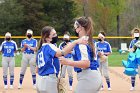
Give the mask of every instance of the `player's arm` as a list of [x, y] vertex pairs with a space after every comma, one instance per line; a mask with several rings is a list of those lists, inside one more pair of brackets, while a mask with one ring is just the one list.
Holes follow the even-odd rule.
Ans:
[[27, 44], [22, 45], [24, 46], [20, 45], [23, 46], [21, 48], [21, 52], [24, 52], [25, 50], [28, 46]]
[[[90, 61], [88, 60], [75, 61], [69, 60], [63, 57], [60, 57], [59, 59], [61, 63], [61, 64], [66, 65], [72, 66], [85, 69], [89, 67], [90, 65]], [[64, 62], [65, 59], [67, 61]], [[62, 61], [62, 60], [63, 60], [64, 61]]]
[[89, 67], [90, 66], [90, 62], [88, 58], [88, 54], [86, 45], [80, 45], [79, 48], [81, 53], [79, 54], [81, 54], [81, 58], [80, 61], [74, 61], [63, 58], [65, 57], [60, 57], [59, 59], [61, 63], [61, 64], [66, 65], [72, 66], [85, 69]]
[[33, 46], [29, 46], [28, 44], [28, 48], [34, 51], [35, 53], [37, 50], [37, 40], [35, 40], [33, 44]]
[[3, 42], [0, 47], [0, 53], [3, 53]]
[[73, 42], [69, 44], [61, 50], [61, 49], [58, 48], [55, 55], [57, 57], [64, 56], [71, 52], [75, 45], [78, 44], [78, 40], [77, 40], [73, 41]]
[[34, 51], [37, 51], [37, 47], [33, 47], [29, 46], [27, 47]]
[[14, 49], [15, 51], [13, 52], [17, 53], [18, 49], [16, 42], [14, 42]]
[[111, 46], [108, 42], [107, 51], [109, 51], [103, 54], [106, 55], [107, 55], [107, 56], [111, 54], [112, 53]]

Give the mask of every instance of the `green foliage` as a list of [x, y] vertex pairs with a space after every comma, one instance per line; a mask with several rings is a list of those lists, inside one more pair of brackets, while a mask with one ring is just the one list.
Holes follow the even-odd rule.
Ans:
[[96, 31], [104, 30], [107, 33], [109, 33], [109, 35], [115, 35], [117, 34], [113, 32], [116, 31], [117, 22], [116, 20], [116, 16], [122, 13], [124, 10], [126, 6], [126, 0], [76, 0], [78, 3], [79, 4], [81, 5], [80, 10], [81, 11], [83, 11], [84, 4], [82, 4], [86, 1], [88, 5], [87, 5], [88, 7], [86, 11], [88, 11], [88, 15], [92, 17], [95, 24], [95, 27], [94, 28], [96, 32], [94, 33], [96, 34], [100, 33]]
[[21, 26], [23, 21], [23, 14], [22, 9], [23, 11], [23, 6], [21, 6], [18, 2], [17, 4], [16, 0], [4, 0], [4, 1], [0, 3], [0, 33], [2, 36], [4, 32], [4, 34], [7, 32], [12, 32], [12, 35], [19, 35], [20, 33], [19, 31], [17, 32], [18, 29], [20, 29]]
[[40, 30], [48, 23], [44, 20], [45, 14], [43, 4], [43, 0], [18, 0], [19, 3], [23, 6], [24, 20], [23, 24], [21, 28], [23, 29], [22, 31], [26, 32], [26, 30], [30, 28], [31, 29], [34, 31], [34, 35], [40, 35]]
[[44, 5], [46, 16], [46, 20], [48, 23], [48, 25], [50, 25], [54, 27], [55, 27], [55, 28], [59, 35], [61, 35], [65, 33], [65, 31], [67, 31], [72, 32], [73, 26], [73, 20], [76, 16], [77, 15], [76, 8], [76, 3], [72, 0], [46, 0], [44, 1]]

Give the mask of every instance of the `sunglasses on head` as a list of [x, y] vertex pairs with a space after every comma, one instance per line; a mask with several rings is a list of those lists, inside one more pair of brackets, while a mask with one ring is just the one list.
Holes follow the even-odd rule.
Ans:
[[80, 23], [79, 25], [78, 21], [75, 21], [74, 25], [74, 29], [76, 29], [80, 27]]

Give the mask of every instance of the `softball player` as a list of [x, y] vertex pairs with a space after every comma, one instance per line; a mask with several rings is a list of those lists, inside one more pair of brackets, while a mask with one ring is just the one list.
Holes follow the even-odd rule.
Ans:
[[[112, 52], [110, 44], [106, 41], [104, 41], [105, 37], [105, 33], [104, 32], [100, 32], [98, 36], [98, 41], [96, 45], [97, 45], [97, 46], [98, 55], [102, 54], [100, 55], [105, 55], [107, 59], [106, 58], [105, 62], [101, 62], [101, 58], [99, 57], [98, 59], [99, 63], [99, 67], [101, 74], [105, 77], [108, 88], [108, 90], [111, 90], [110, 81], [108, 69], [108, 57]], [[103, 84], [101, 89], [102, 91], [103, 89]]]
[[[135, 43], [139, 40], [140, 35], [140, 31], [139, 28], [134, 28], [131, 33], [133, 34], [131, 35], [135, 38], [130, 42], [129, 49], [131, 51], [133, 51], [133, 47]], [[131, 86], [130, 91], [136, 90], [135, 89], [135, 78], [137, 77], [133, 76], [131, 78], [131, 82], [132, 88]], [[139, 79], [140, 77], [140, 65], [138, 65], [138, 69]]]
[[[60, 76], [63, 78], [65, 78], [66, 68], [68, 73], [69, 79], [69, 87], [70, 85], [69, 90], [72, 90], [73, 77], [72, 70], [73, 72], [73, 67], [71, 66], [62, 65], [61, 68], [62, 66], [61, 70], [62, 68], [61, 72], [62, 71]], [[70, 35], [66, 34], [64, 34], [63, 41], [64, 42], [60, 43], [59, 48], [62, 49], [69, 43], [70, 43]], [[64, 57], [68, 59], [70, 60], [73, 60], [72, 55], [71, 53], [68, 54]]]
[[83, 39], [79, 39], [74, 41], [67, 46], [61, 50], [54, 45], [54, 43], [56, 43], [58, 38], [56, 32], [53, 27], [47, 26], [43, 28], [41, 34], [40, 44], [39, 49], [37, 53], [36, 59], [38, 71], [37, 86], [37, 93], [58, 93], [57, 86], [57, 77], [59, 73], [59, 61], [55, 60], [53, 60], [61, 56], [68, 55], [66, 54], [70, 53], [74, 46], [80, 42], [81, 43], [83, 42], [84, 44], [84, 40]]
[[7, 78], [8, 68], [9, 66], [10, 78], [10, 88], [13, 89], [14, 75], [15, 60], [14, 54], [17, 50], [17, 46], [16, 41], [15, 43], [12, 39], [11, 41], [11, 35], [8, 31], [5, 35], [5, 40], [6, 41], [2, 42], [0, 49], [0, 50], [2, 53], [2, 60], [3, 74], [4, 88], [7, 89], [8, 87], [7, 82]]
[[[97, 68], [96, 62], [94, 62], [94, 60], [95, 50], [93, 41], [92, 36], [93, 27], [91, 18], [87, 17], [79, 17], [75, 22], [74, 27], [76, 31], [76, 35], [80, 38], [84, 38], [84, 39], [88, 40], [89, 43], [90, 44], [85, 45], [81, 44], [77, 44], [74, 48], [74, 53], [73, 55], [74, 61], [69, 60], [63, 57], [59, 58], [61, 64], [73, 66], [76, 67], [73, 69], [77, 72], [77, 76], [78, 82], [75, 92], [76, 93], [98, 93], [98, 92], [100, 89], [102, 84], [101, 75]], [[88, 39], [88, 35], [89, 37], [89, 39]]]
[[19, 84], [18, 88], [20, 89], [22, 86], [23, 79], [27, 68], [28, 64], [30, 65], [30, 69], [32, 76], [33, 84], [33, 88], [36, 88], [36, 75], [35, 70], [36, 66], [35, 68], [36, 65], [35, 62], [36, 64], [35, 59], [35, 53], [37, 49], [37, 40], [33, 38], [32, 39], [33, 33], [33, 31], [29, 29], [28, 29], [26, 33], [27, 38], [23, 40], [22, 39], [21, 45], [22, 57], [21, 64], [21, 68], [20, 75]]

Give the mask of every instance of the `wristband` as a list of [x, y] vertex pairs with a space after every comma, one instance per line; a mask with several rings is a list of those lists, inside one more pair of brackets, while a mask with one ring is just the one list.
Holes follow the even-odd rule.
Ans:
[[62, 49], [61, 52], [61, 53], [63, 57], [65, 53]]

